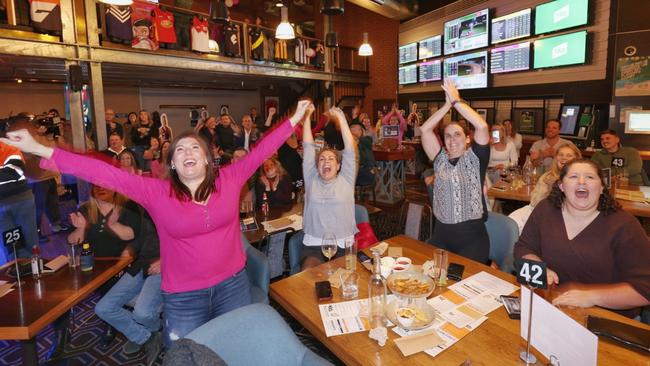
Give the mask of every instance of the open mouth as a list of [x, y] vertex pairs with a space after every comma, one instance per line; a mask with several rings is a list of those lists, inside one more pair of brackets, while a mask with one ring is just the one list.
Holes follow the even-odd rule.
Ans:
[[183, 166], [186, 167], [192, 167], [196, 166], [196, 160], [192, 159], [188, 159], [183, 162]]
[[588, 198], [589, 194], [589, 192], [588, 190], [583, 188], [578, 188], [580, 189], [576, 189], [575, 194], [576, 198], [583, 199]]

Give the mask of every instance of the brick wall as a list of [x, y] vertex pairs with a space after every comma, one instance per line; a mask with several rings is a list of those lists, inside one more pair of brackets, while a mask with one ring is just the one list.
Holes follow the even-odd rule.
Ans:
[[339, 45], [359, 47], [363, 40], [363, 32], [368, 32], [369, 42], [373, 49], [374, 56], [370, 56], [369, 65], [370, 84], [365, 90], [366, 97], [363, 103], [362, 111], [368, 113], [372, 116], [372, 110], [373, 100], [382, 99], [396, 99], [398, 85], [397, 64], [399, 21], [387, 18], [346, 1], [344, 15], [334, 16], [334, 29], [338, 35]]

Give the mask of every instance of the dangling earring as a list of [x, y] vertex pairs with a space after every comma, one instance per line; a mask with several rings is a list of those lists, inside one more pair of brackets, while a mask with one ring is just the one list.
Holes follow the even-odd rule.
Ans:
[[176, 168], [174, 164], [172, 162], [171, 166], [171, 170], [175, 170]]

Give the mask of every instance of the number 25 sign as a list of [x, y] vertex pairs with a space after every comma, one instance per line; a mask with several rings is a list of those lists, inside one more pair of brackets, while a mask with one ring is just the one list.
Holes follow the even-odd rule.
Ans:
[[547, 277], [547, 265], [543, 262], [520, 258], [515, 261], [515, 267], [518, 269], [517, 274], [517, 278], [518, 282], [535, 288], [544, 289], [548, 288]]

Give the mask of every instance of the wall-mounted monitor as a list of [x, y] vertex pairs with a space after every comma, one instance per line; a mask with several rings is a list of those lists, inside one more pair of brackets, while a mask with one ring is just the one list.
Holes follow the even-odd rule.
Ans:
[[434, 61], [423, 62], [418, 65], [419, 82], [438, 81], [442, 79], [441, 62], [440, 60], [432, 60]]
[[489, 35], [489, 9], [485, 9], [444, 23], [444, 54], [450, 54], [488, 46], [489, 42], [488, 33]]
[[418, 44], [415, 42], [399, 47], [399, 63], [402, 64], [417, 61]]
[[631, 111], [628, 113], [626, 126], [625, 129], [625, 133], [634, 134], [650, 134], [650, 110], [644, 110], [638, 111]]
[[581, 31], [573, 33], [536, 40], [534, 43], [534, 61], [533, 66], [535, 69], [561, 66], [577, 64], [584, 64], [586, 61], [587, 39], [587, 31]]
[[556, 0], [544, 4], [538, 5], [535, 10], [535, 34], [542, 34], [584, 25], [588, 24], [588, 14], [589, 0]]
[[528, 70], [530, 69], [530, 42], [525, 42], [521, 43], [494, 48], [490, 50], [490, 70], [492, 74]]
[[481, 51], [444, 59], [444, 78], [451, 78], [459, 89], [484, 88], [488, 86], [488, 60], [487, 51]]
[[561, 123], [560, 134], [563, 135], [574, 136], [576, 131], [577, 123], [580, 117], [581, 109], [581, 105], [576, 105], [562, 104], [560, 108], [560, 112], [559, 119]]
[[499, 43], [530, 36], [531, 26], [531, 9], [529, 8], [497, 18], [491, 20], [492, 27], [491, 40], [493, 44]]
[[399, 84], [402, 85], [416, 83], [417, 81], [417, 67], [415, 64], [411, 65], [410, 65], [399, 67]]
[[439, 56], [442, 54], [442, 38], [441, 34], [436, 36], [421, 40], [418, 43], [418, 59], [421, 60]]

